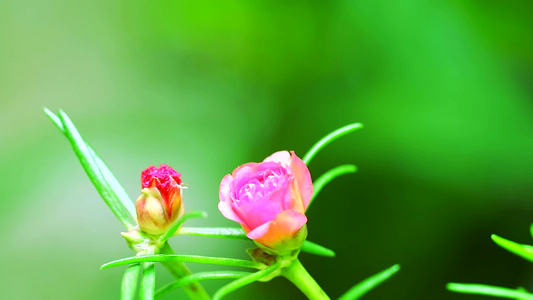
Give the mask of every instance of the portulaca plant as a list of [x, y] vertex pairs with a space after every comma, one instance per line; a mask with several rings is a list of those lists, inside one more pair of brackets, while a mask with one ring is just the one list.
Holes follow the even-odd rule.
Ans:
[[[122, 280], [121, 299], [153, 299], [179, 288], [183, 288], [190, 299], [220, 299], [239, 288], [257, 281], [266, 282], [278, 276], [288, 279], [310, 299], [330, 299], [327, 294], [307, 271], [297, 258], [301, 252], [330, 257], [335, 257], [334, 251], [307, 240], [306, 212], [317, 195], [326, 184], [338, 176], [356, 171], [355, 165], [342, 165], [332, 169], [313, 181], [307, 165], [322, 148], [335, 139], [361, 128], [362, 124], [356, 123], [337, 129], [320, 140], [300, 159], [293, 151], [278, 151], [259, 163], [247, 163], [240, 166], [221, 180], [218, 207], [225, 217], [240, 224], [241, 228], [183, 227], [184, 223], [191, 218], [207, 217], [203, 211], [186, 211], [183, 190], [187, 188], [182, 182], [181, 175], [168, 165], [150, 166], [141, 172], [141, 186], [140, 195], [134, 204], [106, 165], [83, 139], [67, 115], [60, 110], [58, 116], [45, 108], [46, 114], [69, 141], [81, 164], [102, 198], [127, 231], [121, 233], [136, 256], [114, 260], [103, 265], [101, 269], [122, 266], [127, 266]], [[168, 243], [169, 238], [184, 235], [250, 240], [255, 243], [256, 248], [246, 250], [251, 260], [231, 258], [176, 254]], [[339, 300], [357, 299], [398, 271], [400, 265], [395, 265], [353, 286]], [[155, 263], [161, 263], [173, 276], [176, 280], [156, 289]], [[228, 284], [222, 286], [211, 297], [202, 286], [201, 281], [215, 279], [235, 279]], [[225, 268], [219, 271], [192, 273], [185, 263], [217, 264]], [[253, 271], [233, 270], [234, 267], [245, 268]]]

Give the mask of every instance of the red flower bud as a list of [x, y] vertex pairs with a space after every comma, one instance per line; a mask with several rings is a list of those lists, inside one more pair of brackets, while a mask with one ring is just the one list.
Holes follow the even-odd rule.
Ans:
[[163, 164], [159, 167], [151, 166], [143, 171], [141, 176], [142, 194], [137, 200], [136, 204], [137, 214], [137, 221], [142, 231], [152, 235], [160, 235], [166, 232], [169, 228], [183, 212], [183, 207], [180, 182], [181, 183], [180, 174], [167, 165]]

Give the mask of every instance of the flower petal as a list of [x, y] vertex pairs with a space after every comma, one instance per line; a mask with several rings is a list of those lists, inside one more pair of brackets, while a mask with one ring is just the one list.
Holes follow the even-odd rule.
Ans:
[[306, 209], [312, 197], [313, 193], [313, 185], [311, 176], [309, 171], [307, 167], [303, 161], [292, 151], [291, 152], [290, 163], [290, 167], [294, 175], [299, 187], [300, 193], [303, 203], [304, 209]]
[[275, 162], [280, 164], [284, 167], [285, 167], [289, 166], [290, 160], [290, 153], [287, 151], [278, 151], [266, 158], [263, 162]]
[[235, 212], [230, 202], [226, 202], [220, 201], [218, 204], [218, 208], [219, 210], [222, 214], [226, 218], [239, 223], [243, 225], [245, 225], [243, 221], [240, 218]]
[[308, 221], [304, 214], [291, 210], [287, 210], [277, 215], [275, 220], [264, 224], [254, 229], [247, 234], [248, 237], [265, 246], [270, 248], [274, 248], [276, 244], [292, 239], [297, 232]]

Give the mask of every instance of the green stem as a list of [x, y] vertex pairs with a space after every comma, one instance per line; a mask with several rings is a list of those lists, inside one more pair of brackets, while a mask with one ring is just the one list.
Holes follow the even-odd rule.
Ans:
[[282, 275], [290, 281], [304, 293], [309, 299], [314, 300], [330, 300], [329, 296], [327, 295], [303, 266], [297, 258], [290, 265], [282, 270]]
[[[199, 300], [210, 300], [210, 297], [201, 284], [197, 282], [194, 282], [183, 286], [183, 288], [189, 297], [190, 299]], [[172, 261], [170, 262], [162, 262], [163, 266], [178, 280], [186, 276], [191, 275], [191, 272], [184, 263], [176, 261]], [[165, 254], [175, 254], [174, 250], [170, 246], [167, 241], [161, 249], [160, 248], [160, 253]]]

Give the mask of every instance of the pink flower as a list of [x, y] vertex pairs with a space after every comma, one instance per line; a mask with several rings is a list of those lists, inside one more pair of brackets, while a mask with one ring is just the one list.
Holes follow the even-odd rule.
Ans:
[[232, 173], [225, 176], [222, 180], [219, 193], [220, 199], [218, 207], [221, 212], [226, 218], [240, 223], [250, 239], [263, 246], [276, 252], [299, 249], [307, 233], [305, 225], [307, 221], [305, 212], [313, 193], [313, 187], [311, 177], [308, 169], [304, 162], [292, 152], [281, 151], [273, 154], [260, 163], [247, 163], [235, 169]]
[[183, 207], [180, 183], [181, 183], [180, 174], [167, 165], [163, 164], [158, 168], [153, 165], [142, 171], [141, 179], [142, 191], [142, 195], [138, 198], [136, 203], [137, 215], [137, 220], [141, 230], [149, 234], [156, 235], [160, 235], [166, 232], [166, 231], [183, 212]]

